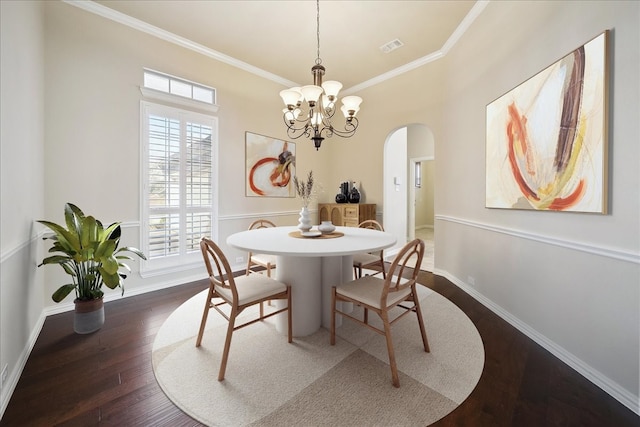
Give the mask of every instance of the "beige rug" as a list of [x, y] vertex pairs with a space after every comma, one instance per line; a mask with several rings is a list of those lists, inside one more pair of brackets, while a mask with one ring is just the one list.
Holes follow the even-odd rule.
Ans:
[[392, 387], [385, 338], [346, 319], [338, 330], [339, 337], [335, 346], [329, 345], [329, 333], [325, 328], [310, 336], [294, 338], [294, 344], [288, 344], [285, 336], [278, 333], [270, 319], [234, 332], [225, 381], [218, 382], [217, 377], [227, 324], [217, 312], [211, 310], [202, 346], [195, 348], [195, 340], [206, 295], [206, 290], [187, 301], [169, 316], [157, 334], [152, 351], [153, 368], [159, 384], [170, 399], [185, 412], [202, 423], [212, 426], [419, 426], [425, 426], [447, 415], [469, 396], [479, 379], [484, 365], [484, 351], [482, 341], [474, 325], [459, 308], [439, 294], [421, 286], [419, 290], [431, 352], [424, 353], [415, 315], [407, 315], [391, 327], [400, 375], [401, 388]]

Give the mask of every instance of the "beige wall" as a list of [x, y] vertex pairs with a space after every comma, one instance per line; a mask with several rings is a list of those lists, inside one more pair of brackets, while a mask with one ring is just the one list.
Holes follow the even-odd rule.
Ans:
[[[436, 272], [451, 279], [627, 405], [638, 402], [640, 235], [640, 154], [638, 150], [639, 15], [638, 2], [558, 2], [492, 2], [445, 58], [362, 91], [361, 127], [354, 138], [325, 140], [319, 153], [302, 140], [297, 144], [298, 170], [304, 174], [312, 168], [327, 191], [323, 201], [333, 200], [335, 187], [344, 179], [360, 181], [368, 202], [382, 204], [383, 147], [390, 132], [410, 123], [424, 123], [434, 134], [435, 147]], [[35, 267], [44, 246], [31, 238], [41, 231], [32, 221], [44, 217], [61, 222], [64, 202], [72, 201], [106, 221], [124, 220], [126, 244], [139, 244], [139, 101], [143, 66], [217, 87], [219, 96], [220, 239], [247, 226], [253, 216], [274, 216], [279, 224], [296, 223], [299, 200], [244, 198], [244, 131], [284, 138], [278, 93], [282, 86], [60, 2], [0, 2], [2, 9], [2, 246], [0, 314], [0, 365], [9, 364], [10, 384], [16, 380], [47, 312], [61, 308], [50, 303], [50, 295], [61, 276], [51, 270], [44, 274]], [[595, 215], [484, 209], [484, 113], [486, 104], [607, 28], [612, 30], [612, 89], [610, 215]], [[127, 296], [204, 275], [201, 270], [143, 280], [134, 272], [127, 281]], [[3, 405], [11, 387], [2, 388]], [[9, 54], [20, 60], [4, 61]]]
[[[436, 144], [436, 217], [435, 270], [446, 275], [589, 378], [637, 411], [639, 385], [640, 279], [640, 154], [639, 147], [640, 3], [582, 1], [522, 2], [491, 2], [466, 34], [444, 59], [447, 71], [441, 82], [446, 88], [442, 122], [443, 136]], [[607, 29], [611, 30], [610, 119], [609, 143], [610, 215], [485, 209], [485, 108], [487, 104]]]
[[432, 228], [434, 224], [434, 187], [435, 165], [435, 160], [421, 161], [422, 175], [422, 184], [421, 188], [416, 188], [416, 193], [415, 222], [416, 228], [423, 227]]

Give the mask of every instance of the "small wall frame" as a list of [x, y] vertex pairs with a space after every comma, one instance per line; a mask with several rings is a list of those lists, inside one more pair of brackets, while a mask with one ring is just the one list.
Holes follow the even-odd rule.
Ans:
[[292, 179], [295, 175], [295, 143], [253, 133], [246, 131], [245, 136], [245, 163], [246, 197], [295, 197], [295, 190]]

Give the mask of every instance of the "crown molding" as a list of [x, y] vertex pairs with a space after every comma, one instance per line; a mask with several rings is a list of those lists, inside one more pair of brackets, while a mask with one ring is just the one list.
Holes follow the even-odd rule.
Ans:
[[440, 51], [443, 52], [443, 57], [453, 47], [462, 36], [470, 27], [475, 20], [481, 13], [486, 7], [489, 4], [490, 0], [477, 0], [476, 2], [469, 12], [454, 31], [449, 38], [442, 47]]
[[[211, 58], [287, 87], [299, 86], [299, 84], [254, 66], [162, 29], [97, 3], [91, 0], [63, 0], [63, 2], [119, 23]], [[457, 42], [486, 7], [490, 0], [477, 0], [469, 12], [447, 40], [441, 49], [411, 62], [346, 89], [341, 93], [348, 95], [378, 84], [442, 58]]]
[[420, 58], [404, 65], [365, 81], [343, 91], [343, 95], [350, 95], [372, 86], [379, 84], [385, 81], [403, 74], [407, 72], [420, 67], [443, 57], [445, 54], [440, 50]]
[[403, 74], [437, 60], [443, 58], [462, 36], [485, 8], [490, 0], [478, 0], [445, 43], [441, 49], [411, 62], [356, 85], [343, 91], [343, 95], [350, 95], [357, 92]]
[[296, 86], [296, 83], [224, 54], [194, 42], [190, 40], [114, 10], [90, 0], [62, 0], [68, 4], [113, 21], [169, 42], [224, 63], [288, 87]]

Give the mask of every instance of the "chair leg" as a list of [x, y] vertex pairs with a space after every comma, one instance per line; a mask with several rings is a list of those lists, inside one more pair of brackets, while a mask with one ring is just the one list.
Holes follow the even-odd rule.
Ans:
[[229, 321], [225, 342], [219, 373], [218, 377], [218, 381], [224, 380], [225, 373], [228, 359], [228, 355], [230, 347], [232, 336], [234, 330], [235, 320], [237, 313], [233, 312], [232, 311]]
[[[271, 278], [271, 265], [269, 262], [267, 265], [267, 277]], [[267, 304], [270, 306], [273, 306], [273, 304], [272, 300], [268, 300]], [[262, 309], [262, 305], [261, 303], [261, 307]]]
[[336, 287], [332, 287], [331, 302], [331, 311], [330, 334], [330, 343], [331, 345], [335, 345], [335, 330], [336, 302]]
[[416, 312], [423, 342], [425, 352], [430, 352], [430, 350], [427, 338], [426, 331], [420, 305], [416, 291], [415, 284], [412, 286], [413, 298], [415, 307], [414, 308]]
[[213, 294], [213, 286], [210, 286], [202, 317], [200, 326], [199, 331], [196, 342], [196, 347], [200, 347], [203, 336], [209, 311], [211, 307]]
[[383, 322], [388, 352], [389, 360], [392, 376], [392, 383], [394, 387], [399, 388], [400, 386], [399, 378], [397, 370], [397, 365], [396, 363], [394, 350], [392, 341], [391, 332], [388, 314], [386, 310], [381, 311], [381, 317]]
[[292, 311], [291, 288], [292, 287], [288, 286], [288, 293], [287, 300], [288, 308], [287, 312], [288, 320], [287, 318], [288, 324], [288, 343], [292, 343], [293, 339], [292, 328]]

